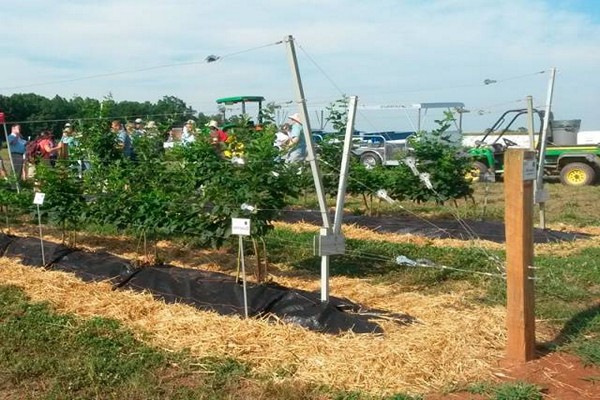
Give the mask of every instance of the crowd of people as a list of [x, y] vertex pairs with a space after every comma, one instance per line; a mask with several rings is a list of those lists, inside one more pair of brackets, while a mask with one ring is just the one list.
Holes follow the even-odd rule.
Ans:
[[[16, 177], [21, 180], [32, 176], [37, 162], [44, 162], [53, 165], [56, 159], [68, 159], [70, 150], [79, 146], [79, 140], [71, 123], [65, 123], [61, 137], [57, 140], [52, 132], [48, 130], [42, 132], [33, 140], [29, 142], [23, 138], [20, 124], [12, 125], [10, 134], [7, 138], [7, 144], [10, 155], [10, 161]], [[303, 129], [299, 114], [295, 113], [289, 117], [289, 121], [281, 125], [275, 137], [274, 146], [281, 152], [283, 160], [287, 162], [299, 162], [304, 160], [306, 156], [306, 143], [303, 133]], [[158, 128], [155, 122], [151, 121], [146, 124], [140, 117], [134, 121], [124, 124], [119, 120], [112, 120], [110, 127], [110, 133], [115, 136], [116, 143], [125, 158], [135, 159], [134, 143], [136, 139], [145, 136], [153, 136], [159, 134]], [[180, 136], [176, 138], [172, 129], [166, 141], [165, 148], [177, 141], [185, 145], [196, 142], [199, 132], [195, 121], [190, 119], [185, 123]], [[209, 131], [209, 140], [215, 147], [223, 144], [228, 140], [228, 135], [219, 125], [217, 121], [211, 120], [205, 126]], [[7, 177], [7, 170], [0, 159], [0, 176]]]
[[[11, 169], [15, 171], [15, 175], [17, 179], [22, 180], [32, 176], [35, 168], [34, 164], [39, 161], [51, 164], [57, 159], [68, 157], [69, 147], [76, 147], [78, 142], [74, 135], [74, 131], [71, 124], [67, 123], [64, 127], [61, 138], [57, 141], [53, 133], [49, 130], [42, 131], [34, 140], [30, 141], [25, 140], [21, 132], [21, 124], [16, 124], [11, 127], [11, 132], [7, 138], [7, 145], [9, 154], [9, 158], [12, 165]], [[7, 171], [2, 160], [0, 163], [0, 175], [7, 178]]]
[[[180, 142], [184, 145], [195, 142], [198, 134], [199, 133], [195, 121], [190, 119], [185, 123], [181, 133]], [[204, 126], [209, 129], [209, 135], [211, 143], [216, 144], [225, 142], [228, 138], [227, 133], [220, 128], [218, 122], [214, 120], [212, 120]], [[167, 141], [168, 143], [172, 143], [176, 141], [176, 136], [172, 130]]]

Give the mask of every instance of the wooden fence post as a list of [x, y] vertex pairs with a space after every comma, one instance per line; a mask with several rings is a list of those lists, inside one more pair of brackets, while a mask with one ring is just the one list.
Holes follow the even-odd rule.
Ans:
[[506, 244], [507, 314], [507, 360], [514, 362], [526, 362], [532, 360], [535, 356], [535, 316], [533, 266], [533, 193], [536, 176], [535, 153], [524, 149], [508, 149], [504, 157], [505, 224]]

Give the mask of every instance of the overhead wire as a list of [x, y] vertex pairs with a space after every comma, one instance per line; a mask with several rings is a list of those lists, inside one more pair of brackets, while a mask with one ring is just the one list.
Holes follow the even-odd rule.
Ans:
[[[344, 99], [347, 95], [341, 89], [316, 61], [313, 59], [299, 43], [298, 45], [302, 51], [307, 57], [315, 66], [326, 78], [334, 87]], [[363, 119], [369, 123], [373, 129], [376, 129], [375, 125], [368, 117], [358, 110], [359, 113]]]
[[97, 74], [73, 78], [36, 83], [12, 86], [0, 87], [0, 90], [11, 90], [35, 87], [75, 82], [115, 76], [163, 69], [193, 65], [200, 65], [218, 61], [222, 59], [253, 51], [281, 44], [284, 41], [280, 41], [275, 42], [253, 47], [246, 49], [233, 52], [220, 56], [212, 56], [217, 58], [215, 59], [205, 59], [201, 61], [195, 61], [176, 63], [164, 64], [127, 70], [117, 71]]

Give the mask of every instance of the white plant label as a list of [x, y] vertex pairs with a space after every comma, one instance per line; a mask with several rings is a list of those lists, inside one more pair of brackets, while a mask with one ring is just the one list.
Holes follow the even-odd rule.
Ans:
[[34, 197], [33, 204], [38, 205], [43, 205], [45, 197], [45, 193], [37, 192]]
[[525, 159], [523, 162], [523, 181], [527, 181], [536, 180], [537, 176], [536, 161], [533, 159]]
[[232, 218], [232, 234], [235, 235], [249, 236], [250, 234], [250, 219], [246, 218]]

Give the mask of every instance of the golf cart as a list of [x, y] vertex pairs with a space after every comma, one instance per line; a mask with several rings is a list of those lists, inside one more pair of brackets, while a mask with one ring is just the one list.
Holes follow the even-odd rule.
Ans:
[[[544, 175], [549, 176], [557, 176], [564, 185], [583, 186], [593, 184], [600, 168], [600, 147], [596, 145], [578, 145], [576, 140], [579, 127], [578, 120], [569, 121], [550, 120], [550, 129], [546, 144], [544, 159]], [[504, 173], [504, 154], [507, 148], [518, 144], [504, 137], [517, 118], [528, 113], [526, 109], [507, 110], [486, 133], [482, 140], [476, 141], [476, 146], [468, 151], [473, 158], [473, 167], [467, 178], [473, 181], [493, 181]], [[539, 130], [535, 135], [535, 148], [540, 152], [544, 111], [532, 110], [539, 120]], [[488, 138], [495, 136], [494, 140], [488, 143]], [[508, 118], [508, 124], [504, 125]]]

